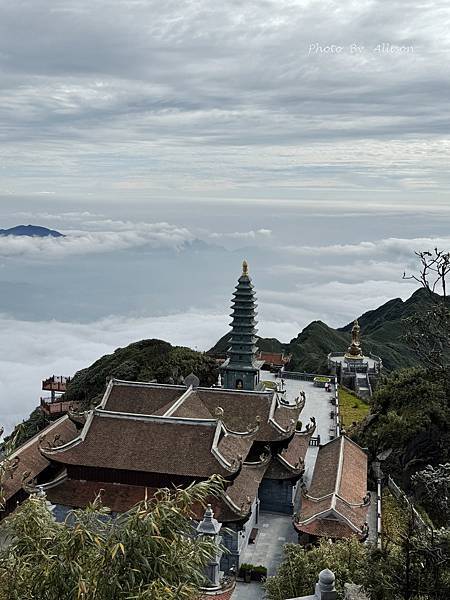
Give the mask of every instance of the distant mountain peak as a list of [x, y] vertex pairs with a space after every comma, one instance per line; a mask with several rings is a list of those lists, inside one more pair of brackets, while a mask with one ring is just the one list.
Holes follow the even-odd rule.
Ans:
[[14, 236], [37, 237], [64, 237], [64, 235], [58, 231], [49, 229], [45, 227], [28, 224], [29, 225], [20, 225], [7, 229], [0, 229], [0, 236]]

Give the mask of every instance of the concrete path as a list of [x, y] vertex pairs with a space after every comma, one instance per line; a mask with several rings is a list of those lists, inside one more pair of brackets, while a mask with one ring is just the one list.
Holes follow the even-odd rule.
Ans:
[[250, 563], [256, 566], [262, 565], [267, 567], [269, 576], [274, 575], [282, 559], [283, 545], [287, 543], [297, 543], [297, 535], [292, 524], [292, 517], [288, 515], [278, 514], [261, 511], [258, 526], [259, 532], [256, 538], [255, 543], [247, 545], [241, 557], [241, 563]]
[[260, 600], [265, 598], [265, 594], [261, 584], [256, 582], [252, 582], [248, 584], [243, 582], [238, 581], [234, 592], [231, 600]]

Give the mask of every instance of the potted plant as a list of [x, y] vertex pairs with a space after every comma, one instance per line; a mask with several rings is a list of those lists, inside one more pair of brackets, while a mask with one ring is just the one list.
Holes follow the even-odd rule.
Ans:
[[328, 383], [331, 383], [331, 379], [329, 377], [323, 376], [316, 376], [315, 378], [314, 376], [313, 382], [314, 386], [319, 387], [326, 387], [324, 386]]
[[267, 569], [266, 567], [262, 565], [258, 565], [253, 568], [252, 575], [252, 579], [255, 581], [263, 581], [267, 576]]
[[243, 578], [245, 582], [249, 582], [251, 577], [251, 573], [253, 568], [253, 564], [243, 563], [240, 565], [239, 572], [239, 576]]

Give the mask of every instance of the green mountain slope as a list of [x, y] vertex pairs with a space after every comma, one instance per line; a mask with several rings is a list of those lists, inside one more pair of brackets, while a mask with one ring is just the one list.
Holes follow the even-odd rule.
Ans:
[[112, 354], [104, 356], [87, 368], [77, 372], [70, 384], [65, 395], [65, 400], [82, 402], [83, 407], [87, 408], [95, 404], [102, 396], [106, 388], [107, 382], [110, 377], [132, 381], [150, 381], [155, 379], [160, 383], [182, 383], [183, 378], [193, 372], [199, 377], [201, 385], [210, 386], [216, 382], [218, 375], [218, 371], [215, 361], [206, 355], [184, 347], [175, 347], [165, 341], [154, 339], [150, 339], [133, 343], [124, 348], [119, 348]]

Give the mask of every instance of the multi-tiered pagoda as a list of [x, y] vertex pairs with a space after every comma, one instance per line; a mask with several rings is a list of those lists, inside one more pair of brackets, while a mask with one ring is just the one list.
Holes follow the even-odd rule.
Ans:
[[230, 346], [227, 352], [228, 358], [222, 366], [224, 378], [224, 388], [231, 389], [255, 390], [258, 384], [260, 370], [264, 361], [258, 361], [256, 357], [258, 351], [256, 344], [257, 323], [256, 298], [253, 285], [249, 276], [247, 262], [243, 261], [243, 270], [233, 295], [231, 316], [233, 320], [230, 324], [232, 328]]

